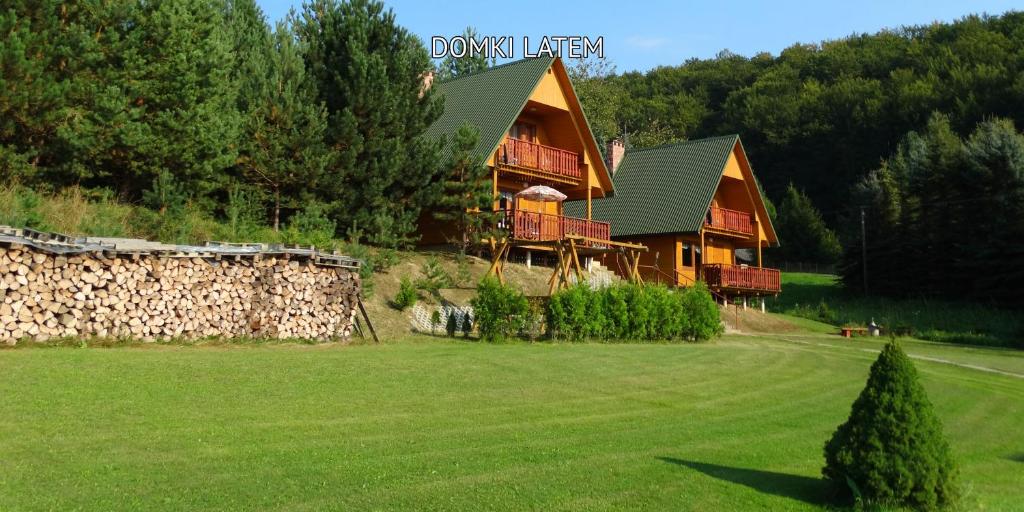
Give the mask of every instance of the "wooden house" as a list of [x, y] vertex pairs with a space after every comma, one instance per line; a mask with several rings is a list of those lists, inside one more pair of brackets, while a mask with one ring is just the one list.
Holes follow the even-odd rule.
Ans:
[[[495, 210], [504, 213], [500, 225], [509, 235], [501, 242], [508, 247], [491, 247], [499, 262], [511, 251], [555, 251], [562, 263], [579, 256], [578, 251], [588, 254], [621, 246], [612, 243], [610, 222], [592, 219], [590, 206], [594, 199], [610, 197], [613, 193], [613, 183], [561, 59], [557, 58], [529, 58], [494, 67], [473, 74], [431, 84], [435, 92], [444, 96], [444, 114], [428, 129], [428, 136], [451, 138], [461, 126], [467, 123], [479, 129], [476, 151], [490, 168]], [[544, 185], [555, 189], [581, 205], [577, 215], [566, 215], [561, 201], [535, 201], [516, 196], [534, 185]], [[421, 245], [443, 244], [454, 236], [448, 227], [427, 214], [420, 222]], [[579, 261], [571, 260], [576, 272], [580, 271]]]
[[[701, 279], [714, 291], [727, 296], [765, 295], [780, 292], [780, 273], [777, 269], [762, 268], [762, 249], [779, 243], [745, 152], [738, 136], [732, 135], [666, 145], [652, 148], [626, 151], [620, 162], [612, 162], [616, 192], [614, 197], [594, 201], [589, 208], [594, 219], [610, 223], [612, 240], [636, 242], [648, 247], [649, 251], [639, 256], [640, 273], [646, 281], [655, 281], [677, 286], [688, 286]], [[737, 250], [749, 249], [753, 264], [742, 264], [737, 259]], [[623, 275], [628, 271], [612, 259], [605, 264]], [[574, 203], [567, 206], [570, 213], [584, 211], [584, 205]]]

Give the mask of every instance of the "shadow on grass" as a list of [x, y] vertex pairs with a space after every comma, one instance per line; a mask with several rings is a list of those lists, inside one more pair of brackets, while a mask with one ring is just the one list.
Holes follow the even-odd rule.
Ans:
[[826, 485], [823, 480], [804, 476], [751, 469], [726, 466], [669, 457], [657, 457], [662, 461], [690, 468], [715, 478], [745, 486], [762, 493], [770, 494], [798, 500], [813, 505], [825, 505]]
[[1017, 462], [1024, 463], [1024, 452], [1020, 453], [1019, 453], [1012, 455], [1011, 455], [1004, 457], [1008, 460]]

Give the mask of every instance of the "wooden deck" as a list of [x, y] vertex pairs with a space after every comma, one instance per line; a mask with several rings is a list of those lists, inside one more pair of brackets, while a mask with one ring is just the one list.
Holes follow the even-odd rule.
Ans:
[[508, 231], [511, 239], [520, 242], [542, 242], [562, 240], [570, 236], [576, 236], [590, 241], [586, 245], [601, 244], [610, 241], [610, 223], [557, 215], [517, 210], [505, 210], [498, 226]]
[[705, 222], [705, 227], [713, 230], [730, 234], [753, 235], [755, 231], [754, 226], [754, 216], [747, 212], [715, 207], [711, 207]]
[[780, 271], [776, 269], [723, 264], [706, 264], [702, 266], [703, 279], [709, 288], [726, 292], [775, 294], [781, 290]]
[[555, 183], [572, 184], [578, 184], [582, 179], [582, 170], [580, 164], [580, 155], [575, 152], [532, 142], [515, 139], [507, 139], [499, 148], [496, 159], [499, 170], [550, 181]]

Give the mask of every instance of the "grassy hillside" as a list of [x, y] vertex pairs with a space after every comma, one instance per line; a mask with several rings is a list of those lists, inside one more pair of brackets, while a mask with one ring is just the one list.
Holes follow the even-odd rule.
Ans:
[[846, 294], [840, 286], [835, 276], [799, 273], [782, 273], [782, 294], [767, 303], [770, 310], [791, 315], [825, 322], [836, 325], [866, 325], [873, 319], [879, 324], [925, 340], [983, 345], [1024, 348], [1024, 318], [1017, 312], [1001, 309], [995, 305], [922, 299], [891, 299]]
[[[846, 416], [874, 358], [869, 345], [818, 346], [827, 338], [728, 337], [710, 344], [658, 345], [539, 344], [488, 345], [415, 339], [378, 346], [60, 349], [0, 351], [0, 427], [0, 510], [44, 509], [167, 510], [277, 509], [588, 510], [821, 510], [822, 443]], [[1024, 418], [1024, 379], [926, 361], [915, 362], [961, 464], [967, 509], [1009, 510], [1018, 506], [1022, 450], [1017, 433]], [[931, 344], [942, 358], [958, 360], [958, 348]], [[1009, 358], [1009, 367], [1024, 368]]]

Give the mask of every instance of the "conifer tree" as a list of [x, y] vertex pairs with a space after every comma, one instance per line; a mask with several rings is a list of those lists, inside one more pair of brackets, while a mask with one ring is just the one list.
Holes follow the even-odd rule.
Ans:
[[[78, 28], [78, 15], [80, 7], [77, 2], [63, 2], [55, 0], [16, 0], [5, 4], [0, 11], [0, 90], [0, 180], [31, 180], [37, 171], [55, 163], [54, 147], [62, 121], [67, 112], [70, 83], [68, 79], [69, 54], [75, 47], [73, 40]], [[89, 58], [81, 53], [76, 58]]]
[[438, 220], [447, 224], [453, 228], [449, 242], [459, 248], [461, 254], [465, 254], [471, 245], [479, 242], [483, 238], [491, 235], [496, 223], [496, 213], [492, 211], [494, 201], [490, 171], [479, 155], [474, 152], [478, 139], [478, 130], [468, 124], [464, 124], [456, 132], [451, 142], [452, 154], [448, 167], [448, 174], [444, 182], [444, 191], [439, 198], [434, 217]]
[[774, 222], [780, 238], [780, 252], [783, 258], [793, 261], [800, 261], [826, 263], [835, 263], [841, 255], [841, 247], [834, 232], [827, 227], [820, 213], [813, 205], [807, 196], [790, 184], [779, 208], [778, 215]]
[[439, 156], [440, 141], [426, 139], [424, 132], [440, 114], [443, 102], [423, 85], [423, 78], [432, 68], [428, 52], [419, 39], [397, 24], [393, 13], [376, 0], [316, 0], [305, 5], [296, 25], [296, 31], [306, 50], [307, 69], [316, 83], [320, 100], [325, 104], [329, 120], [326, 141], [337, 157], [317, 189], [323, 200], [331, 205], [331, 214], [340, 230], [357, 229], [370, 234], [370, 242], [393, 247], [409, 244], [422, 208], [436, 202], [444, 169]]
[[137, 198], [163, 169], [174, 173], [177, 180], [201, 197], [224, 185], [226, 170], [236, 162], [239, 118], [236, 102], [237, 87], [232, 78], [233, 59], [231, 37], [224, 28], [223, 10], [206, 0], [182, 0], [173, 2], [145, 2], [131, 5], [114, 23], [106, 27], [109, 44], [103, 51], [104, 59], [92, 63], [88, 71], [94, 79], [82, 85], [78, 93], [89, 101], [84, 113], [71, 120], [63, 139], [75, 156], [74, 165], [93, 178], [86, 184], [115, 186], [122, 197]]
[[886, 345], [871, 368], [866, 386], [854, 403], [848, 420], [839, 427], [825, 446], [826, 465], [821, 472], [839, 496], [846, 499], [857, 498], [869, 505], [906, 506], [921, 509], [934, 509], [951, 504], [957, 497], [957, 469], [940, 423], [933, 410], [910, 359], [894, 340]]
[[[461, 47], [462, 42], [456, 42], [459, 52], [465, 51], [467, 55], [457, 58], [449, 55], [444, 58], [438, 66], [438, 80], [446, 80], [481, 71], [494, 65], [495, 61], [493, 57], [489, 61], [486, 55], [478, 54], [470, 55], [468, 46], [464, 51]], [[460, 36], [468, 42], [473, 41], [481, 42], [482, 40], [475, 28], [470, 26], [466, 28]]]
[[331, 155], [324, 143], [326, 124], [326, 113], [305, 73], [304, 62], [293, 34], [287, 25], [279, 22], [273, 35], [274, 46], [269, 59], [265, 86], [261, 87], [246, 127], [248, 157], [243, 166], [244, 171], [253, 184], [267, 193], [273, 204], [272, 224], [276, 232], [280, 228], [282, 207], [298, 208], [302, 198], [310, 195], [317, 189], [319, 181]]

